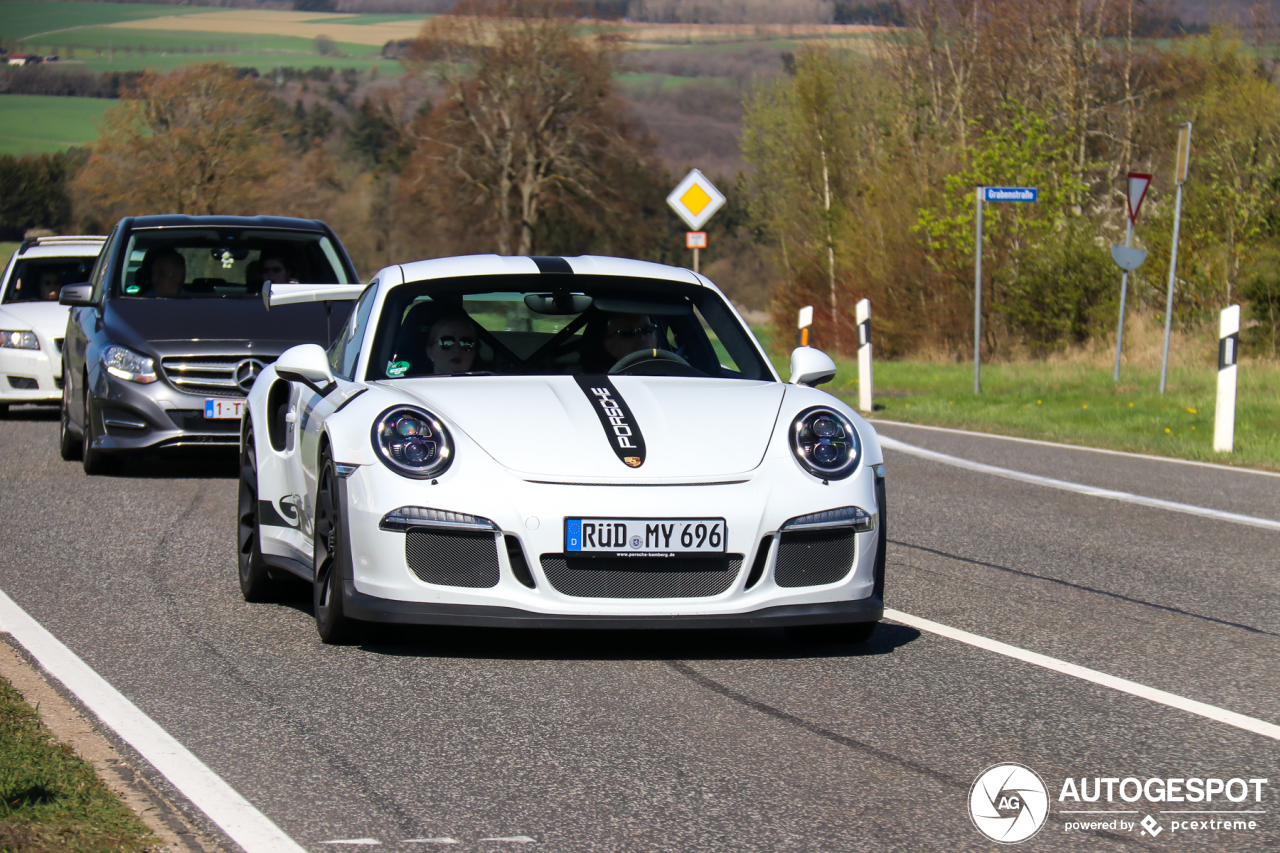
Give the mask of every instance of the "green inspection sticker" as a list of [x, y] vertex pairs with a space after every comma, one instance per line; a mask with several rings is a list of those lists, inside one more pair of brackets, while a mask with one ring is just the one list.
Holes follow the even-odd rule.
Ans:
[[406, 361], [397, 361], [393, 362], [389, 362], [387, 367], [386, 372], [389, 377], [399, 377], [404, 375], [410, 367], [410, 363]]

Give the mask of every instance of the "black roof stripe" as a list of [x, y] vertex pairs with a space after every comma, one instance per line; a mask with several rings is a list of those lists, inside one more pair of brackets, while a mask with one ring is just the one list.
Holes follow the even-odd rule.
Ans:
[[552, 256], [530, 256], [537, 266], [540, 272], [544, 274], [552, 273], [557, 274], [573, 274], [573, 269], [564, 257]]

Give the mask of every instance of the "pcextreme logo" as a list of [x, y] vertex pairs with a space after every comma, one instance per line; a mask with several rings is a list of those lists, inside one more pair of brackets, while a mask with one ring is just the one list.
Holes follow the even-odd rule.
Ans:
[[[1209, 831], [1216, 834], [1258, 831], [1267, 811], [1262, 805], [1270, 781], [1264, 778], [1187, 776], [1175, 777], [1066, 777], [1059, 788], [1056, 810], [1063, 832], [1131, 833], [1152, 839], [1167, 831], [1170, 838]], [[1017, 844], [1032, 838], [1049, 821], [1051, 801], [1045, 781], [1029, 767], [1015, 763], [1000, 763], [987, 768], [975, 780], [969, 792], [968, 810], [975, 827], [986, 837], [1002, 844]]]

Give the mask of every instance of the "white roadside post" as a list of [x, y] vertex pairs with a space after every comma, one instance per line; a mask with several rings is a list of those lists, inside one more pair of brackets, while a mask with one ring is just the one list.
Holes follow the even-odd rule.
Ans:
[[981, 290], [982, 272], [983, 222], [984, 201], [993, 202], [1036, 202], [1038, 198], [1038, 189], [1029, 187], [993, 187], [977, 186], [975, 192], [976, 213], [975, 236], [974, 357], [974, 394], [981, 394], [980, 377], [981, 316], [982, 295]]
[[686, 248], [693, 250], [693, 269], [695, 273], [699, 272], [699, 250], [707, 248], [707, 235], [699, 229], [724, 205], [726, 198], [699, 170], [693, 168], [667, 197], [667, 204], [677, 213], [690, 229], [686, 237]]
[[1192, 126], [1191, 122], [1185, 122], [1180, 128], [1175, 168], [1175, 179], [1177, 187], [1169, 272], [1160, 384], [1160, 393], [1164, 394], [1166, 387], [1169, 343], [1171, 332], [1171, 320], [1175, 282], [1182, 198], [1182, 185], [1186, 181], [1189, 162], [1189, 149]]
[[1222, 310], [1220, 317], [1220, 330], [1218, 364], [1218, 378], [1213, 451], [1231, 453], [1233, 449], [1240, 319], [1240, 305], [1234, 305]]
[[1128, 274], [1140, 266], [1145, 260], [1147, 254], [1146, 250], [1132, 248], [1133, 229], [1139, 211], [1145, 198], [1153, 176], [1147, 173], [1129, 172], [1127, 197], [1128, 219], [1125, 242], [1123, 246], [1112, 245], [1112, 256], [1116, 263], [1123, 270], [1120, 300], [1116, 355], [1115, 362], [1114, 381], [1119, 382], [1121, 361]]
[[813, 322], [813, 318], [814, 310], [812, 305], [800, 309], [798, 313], [798, 346], [805, 347], [810, 346], [810, 328]]
[[870, 301], [864, 298], [856, 304], [856, 317], [858, 328], [859, 407], [861, 411], [869, 413], [873, 411], [873, 378], [870, 309]]

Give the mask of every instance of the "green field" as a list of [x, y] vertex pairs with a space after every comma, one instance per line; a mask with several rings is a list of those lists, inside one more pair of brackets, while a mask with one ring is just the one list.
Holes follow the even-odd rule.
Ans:
[[37, 153], [55, 152], [90, 142], [98, 136], [97, 122], [113, 101], [102, 99], [69, 97], [21, 95], [0, 95], [0, 153], [19, 155]]
[[[1111, 369], [1082, 364], [1037, 362], [983, 366], [983, 394], [974, 395], [972, 365], [880, 360], [874, 366], [876, 418], [1002, 434], [1065, 443], [1280, 471], [1280, 364], [1248, 359], [1240, 364], [1236, 417], [1235, 451], [1229, 454], [1212, 451], [1217, 373], [1215, 367], [1170, 369], [1167, 394], [1158, 394], [1159, 369], [1126, 368], [1120, 384], [1113, 383]], [[822, 387], [857, 405], [857, 363], [840, 360], [836, 380]], [[786, 359], [775, 357], [775, 365], [784, 379], [789, 376]]]
[[7, 41], [27, 38], [36, 34], [76, 27], [82, 27], [167, 16], [173, 16], [209, 11], [208, 7], [194, 7], [165, 5], [79, 2], [31, 2], [27, 0], [0, 0], [3, 13], [0, 17], [0, 39]]

